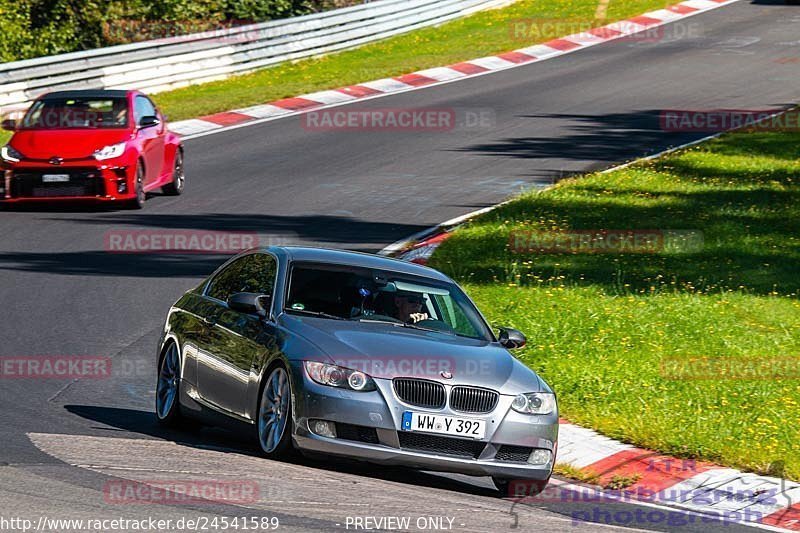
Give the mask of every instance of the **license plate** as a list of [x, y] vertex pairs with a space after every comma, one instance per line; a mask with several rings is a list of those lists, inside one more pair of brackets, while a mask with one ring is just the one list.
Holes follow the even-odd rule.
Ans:
[[407, 411], [403, 413], [402, 424], [402, 430], [406, 431], [432, 433], [471, 438], [478, 439], [484, 438], [486, 430], [486, 421], [475, 419], [466, 419], [441, 415], [437, 415]]
[[70, 178], [69, 174], [43, 174], [42, 179], [43, 183], [54, 183], [69, 182]]

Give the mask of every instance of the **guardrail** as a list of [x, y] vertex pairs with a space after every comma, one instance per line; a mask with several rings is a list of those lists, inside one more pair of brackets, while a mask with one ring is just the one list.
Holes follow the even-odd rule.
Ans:
[[24, 108], [40, 94], [54, 90], [99, 88], [118, 89], [137, 89], [152, 93], [220, 79], [289, 61], [330, 53], [463, 16], [472, 12], [509, 3], [509, 0], [380, 0], [374, 2], [315, 14], [231, 28], [0, 64], [0, 105], [6, 110]]

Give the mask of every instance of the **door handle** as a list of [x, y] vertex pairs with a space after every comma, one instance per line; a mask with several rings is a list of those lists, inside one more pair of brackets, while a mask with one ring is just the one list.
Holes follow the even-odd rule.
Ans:
[[202, 319], [205, 324], [210, 327], [212, 327], [216, 324], [216, 320], [211, 318], [205, 317], [202, 318]]

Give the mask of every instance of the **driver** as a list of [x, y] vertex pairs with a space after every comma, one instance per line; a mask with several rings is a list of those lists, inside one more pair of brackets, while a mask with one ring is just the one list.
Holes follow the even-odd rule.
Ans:
[[127, 124], [127, 101], [120, 99], [115, 101], [113, 105], [114, 121], [114, 126], [123, 126]]
[[405, 323], [416, 323], [429, 318], [428, 314], [422, 311], [422, 307], [424, 302], [422, 295], [411, 292], [398, 292], [394, 294], [395, 317]]

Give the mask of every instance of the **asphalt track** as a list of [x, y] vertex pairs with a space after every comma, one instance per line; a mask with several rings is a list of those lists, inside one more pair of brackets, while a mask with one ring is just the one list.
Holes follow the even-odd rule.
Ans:
[[[0, 356], [75, 355], [112, 356], [115, 365], [112, 378], [74, 381], [0, 379], [0, 517], [101, 518], [122, 517], [279, 516], [282, 530], [344, 530], [346, 516], [453, 516], [455, 531], [510, 530], [516, 518], [520, 530], [595, 530], [609, 526], [573, 522], [571, 514], [581, 509], [571, 504], [512, 505], [494, 495], [487, 480], [306, 460], [292, 465], [259, 459], [251, 443], [223, 431], [165, 432], [153, 425], [154, 357], [159, 328], [170, 303], [222, 261], [221, 255], [111, 254], [104, 251], [104, 233], [122, 228], [258, 231], [264, 243], [309, 243], [371, 251], [444, 220], [497, 202], [520, 190], [546, 184], [576, 172], [605, 167], [707, 135], [703, 133], [669, 133], [659, 129], [659, 109], [770, 109], [798, 102], [800, 94], [800, 7], [743, 1], [681, 22], [694, 25], [690, 37], [676, 38], [677, 30], [658, 42], [614, 41], [551, 60], [489, 75], [356, 104], [362, 109], [421, 107], [467, 110], [490, 116], [492, 124], [443, 132], [325, 132], [304, 130], [297, 116], [186, 141], [188, 192], [180, 198], [153, 196], [143, 211], [43, 207], [0, 212]], [[240, 505], [200, 503], [140, 506], [105, 503], [102, 488], [113, 479], [173, 479], [177, 477], [258, 480], [262, 496], [257, 502]], [[619, 527], [666, 531], [675, 527], [645, 521]], [[682, 530], [719, 529], [711, 524], [694, 524]]]

